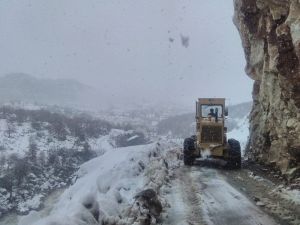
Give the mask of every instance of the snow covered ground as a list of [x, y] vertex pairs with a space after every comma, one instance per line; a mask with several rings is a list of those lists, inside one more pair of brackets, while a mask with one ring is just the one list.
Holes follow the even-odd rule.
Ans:
[[74, 173], [82, 163], [119, 146], [128, 146], [133, 144], [145, 143], [147, 139], [142, 132], [131, 130], [124, 131], [122, 126], [117, 127], [121, 129], [113, 129], [114, 127], [106, 121], [93, 119], [92, 117], [73, 117], [69, 115], [54, 113], [44, 110], [29, 110], [0, 107], [0, 217], [5, 214], [15, 211], [21, 214], [25, 214], [32, 210], [40, 209], [45, 198], [54, 190], [65, 187], [71, 184], [73, 179]]
[[[39, 225], [58, 224], [62, 225], [67, 224], [79, 225], [88, 224], [98, 224], [98, 221], [105, 221], [109, 224], [117, 221], [126, 224], [135, 224], [140, 213], [134, 204], [135, 203], [134, 196], [139, 192], [145, 189], [150, 188], [158, 192], [160, 188], [167, 182], [169, 175], [168, 168], [175, 167], [174, 163], [179, 154], [174, 148], [179, 148], [176, 142], [165, 141], [152, 144], [112, 149], [102, 155], [83, 164], [77, 173], [78, 177], [75, 183], [71, 186], [60, 196], [59, 200], [54, 206], [48, 217], [40, 218], [38, 213], [32, 212], [28, 215], [19, 218], [18, 225]], [[163, 197], [159, 199], [164, 204]]]
[[[34, 189], [34, 192], [24, 184], [20, 190], [14, 189], [14, 192], [21, 196], [21, 192], [25, 193], [27, 197], [17, 197], [17, 206], [16, 210], [20, 213], [26, 213], [31, 209], [39, 209], [42, 205], [43, 201], [51, 191], [67, 186], [67, 180], [65, 180], [58, 175], [54, 175], [51, 169], [47, 172], [46, 169], [41, 177], [37, 177], [36, 175], [32, 174], [33, 181], [29, 182], [27, 179], [23, 182]], [[6, 149], [1, 151], [1, 157], [7, 158], [13, 153], [18, 155], [18, 157], [24, 157], [28, 151], [29, 141], [34, 133], [30, 126], [24, 125], [17, 128], [12, 138], [8, 138], [0, 133], [1, 137], [0, 139], [2, 146]], [[63, 148], [69, 149], [78, 148], [80, 152], [80, 146], [75, 146], [76, 138], [68, 136], [64, 142], [53, 138], [51, 143], [47, 142], [47, 138], [51, 137], [51, 134], [46, 134], [42, 137], [36, 138], [35, 141], [39, 150], [39, 156], [43, 151], [45, 154], [45, 159], [50, 151], [54, 149]], [[91, 138], [88, 140], [91, 150], [100, 155], [109, 150], [115, 148], [114, 144], [115, 130], [113, 130], [110, 134], [96, 138]], [[9, 203], [10, 195], [6, 188], [0, 188], [0, 214], [5, 213], [14, 207], [13, 203]], [[1, 172], [0, 177], [5, 176], [5, 168], [9, 166], [9, 161], [7, 161], [7, 166], [2, 166], [0, 172]], [[33, 185], [38, 187], [33, 188]], [[118, 131], [119, 134], [122, 131]], [[64, 161], [62, 164], [66, 164]]]

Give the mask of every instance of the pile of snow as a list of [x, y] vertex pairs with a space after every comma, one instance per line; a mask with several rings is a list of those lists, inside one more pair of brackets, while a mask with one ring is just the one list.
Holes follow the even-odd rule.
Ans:
[[[170, 168], [174, 168], [179, 165], [179, 161], [176, 161], [179, 155], [179, 148], [174, 142], [159, 142], [154, 144], [143, 145], [112, 149], [102, 155], [83, 164], [78, 171], [76, 182], [65, 191], [61, 196], [59, 200], [54, 206], [48, 217], [44, 218], [39, 218], [36, 213], [32, 213], [20, 219], [19, 225], [41, 225], [56, 224], [65, 225], [70, 224], [74, 225], [95, 224], [103, 223], [108, 224], [140, 224], [142, 219], [148, 216], [152, 222], [156, 221], [157, 217], [152, 215], [145, 209], [141, 209], [142, 205], [136, 204], [134, 196], [138, 193], [146, 189], [151, 189], [158, 193], [161, 187], [168, 182], [171, 175]], [[158, 195], [158, 199], [164, 207], [168, 204], [162, 197]]]
[[242, 155], [244, 155], [249, 135], [249, 120], [248, 115], [240, 119], [236, 119], [237, 125], [234, 129], [227, 134], [228, 139], [231, 138], [235, 139], [239, 141], [241, 145]]

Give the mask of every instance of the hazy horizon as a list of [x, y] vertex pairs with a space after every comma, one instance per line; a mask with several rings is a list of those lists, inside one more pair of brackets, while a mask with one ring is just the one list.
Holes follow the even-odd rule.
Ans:
[[209, 2], [184, 0], [175, 2], [170, 0], [161, 1], [157, 0], [149, 2], [145, 0], [101, 1], [65, 0], [61, 1], [21, 0], [5, 0], [0, 2], [0, 45], [2, 50], [0, 54], [0, 75], [18, 72], [26, 73], [39, 78], [51, 78], [74, 79], [100, 90], [104, 98], [112, 102], [140, 103], [145, 102], [156, 103], [169, 101], [191, 106], [198, 97], [225, 97], [233, 104], [251, 100], [252, 80], [246, 76], [244, 71], [245, 61], [240, 39], [237, 31], [232, 22], [233, 10], [233, 4], [231, 0], [221, 1], [214, 0]]

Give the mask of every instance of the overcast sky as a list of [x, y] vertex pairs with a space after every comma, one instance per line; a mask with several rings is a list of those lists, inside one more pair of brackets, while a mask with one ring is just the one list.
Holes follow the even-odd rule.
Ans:
[[[233, 6], [232, 0], [212, 0], [208, 1], [196, 0], [0, 0], [0, 75], [15, 72], [24, 72], [38, 77], [63, 78], [73, 78], [102, 90], [110, 95], [123, 101], [149, 101], [154, 102], [164, 100], [187, 104], [193, 103], [197, 97], [224, 97], [229, 98], [231, 104], [251, 100], [252, 80], [246, 76], [244, 71], [245, 61], [240, 39], [237, 31], [232, 22]], [[186, 46], [182, 45], [181, 36], [189, 38]]]

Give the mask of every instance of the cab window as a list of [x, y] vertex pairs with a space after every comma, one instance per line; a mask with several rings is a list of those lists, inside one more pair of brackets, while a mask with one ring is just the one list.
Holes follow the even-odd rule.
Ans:
[[216, 113], [218, 117], [218, 118], [223, 117], [223, 109], [222, 105], [201, 105], [201, 115], [203, 118], [210, 117], [210, 116], [215, 117]]

